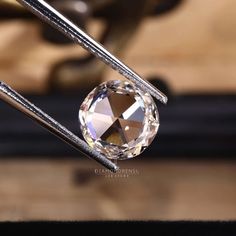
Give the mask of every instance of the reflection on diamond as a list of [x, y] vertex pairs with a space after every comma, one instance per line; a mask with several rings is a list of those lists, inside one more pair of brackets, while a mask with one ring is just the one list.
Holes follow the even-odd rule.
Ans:
[[140, 154], [153, 140], [158, 130], [159, 124], [157, 109], [153, 100], [149, 94], [145, 93], [131, 83], [120, 81], [110, 81], [101, 84], [90, 93], [81, 106], [79, 116], [82, 132], [85, 139], [91, 147], [96, 149], [104, 154], [109, 158], [114, 159], [124, 159], [131, 158]]

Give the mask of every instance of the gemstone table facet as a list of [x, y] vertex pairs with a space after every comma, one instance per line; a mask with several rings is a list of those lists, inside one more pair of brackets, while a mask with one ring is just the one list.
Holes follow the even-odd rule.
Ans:
[[81, 106], [79, 113], [79, 117], [82, 133], [85, 139], [89, 145], [104, 154], [107, 158], [120, 160], [135, 157], [145, 150], [153, 140], [158, 130], [159, 122], [158, 112], [155, 103], [150, 95], [142, 91], [133, 84], [129, 82], [115, 80], [102, 83], [89, 94]]

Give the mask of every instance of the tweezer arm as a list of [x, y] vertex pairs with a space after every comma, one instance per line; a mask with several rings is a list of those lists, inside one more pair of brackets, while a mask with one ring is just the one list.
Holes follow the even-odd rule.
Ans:
[[18, 110], [24, 113], [32, 119], [48, 130], [52, 133], [60, 138], [90, 158], [95, 160], [107, 168], [114, 172], [119, 168], [104, 156], [98, 152], [90, 148], [86, 143], [59, 123], [41, 110], [23, 97], [3, 82], [0, 82], [0, 98]]
[[104, 62], [109, 66], [120, 73], [122, 75], [133, 82], [140, 87], [144, 91], [148, 92], [156, 98], [163, 103], [167, 103], [167, 97], [160, 91], [150, 83], [142, 78], [136, 73], [114, 56], [107, 51], [102, 45], [98, 43], [92, 38], [70, 21], [43, 0], [16, 0], [20, 3], [27, 8], [36, 15], [60, 31], [94, 55]]

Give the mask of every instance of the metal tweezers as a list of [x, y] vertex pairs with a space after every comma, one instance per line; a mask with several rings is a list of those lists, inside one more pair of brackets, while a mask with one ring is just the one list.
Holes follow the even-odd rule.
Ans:
[[[28, 9], [33, 13], [46, 22], [63, 33], [68, 37], [88, 51], [129, 80], [133, 82], [144, 91], [149, 93], [158, 100], [165, 104], [167, 103], [167, 97], [160, 91], [147, 81], [143, 79], [131, 69], [110, 53], [101, 45], [79, 28], [76, 25], [66, 18], [55, 9], [43, 0], [16, 0]], [[0, 82], [0, 98], [18, 110], [24, 113], [55, 135], [81, 152], [91, 158], [95, 160], [111, 171], [115, 172], [119, 169], [117, 165], [100, 153], [89, 147], [87, 143], [78, 137], [55, 120], [45, 113], [3, 82]]]

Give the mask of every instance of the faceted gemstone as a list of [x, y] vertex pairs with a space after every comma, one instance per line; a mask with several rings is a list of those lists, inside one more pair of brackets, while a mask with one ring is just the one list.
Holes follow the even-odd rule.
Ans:
[[104, 154], [107, 158], [114, 159], [124, 159], [131, 158], [140, 154], [153, 140], [158, 130], [159, 124], [159, 119], [156, 106], [151, 96], [141, 90], [133, 84], [129, 82], [115, 80], [103, 83], [94, 89], [87, 97], [81, 106], [79, 113], [79, 118], [83, 135], [88, 144], [93, 148]]

